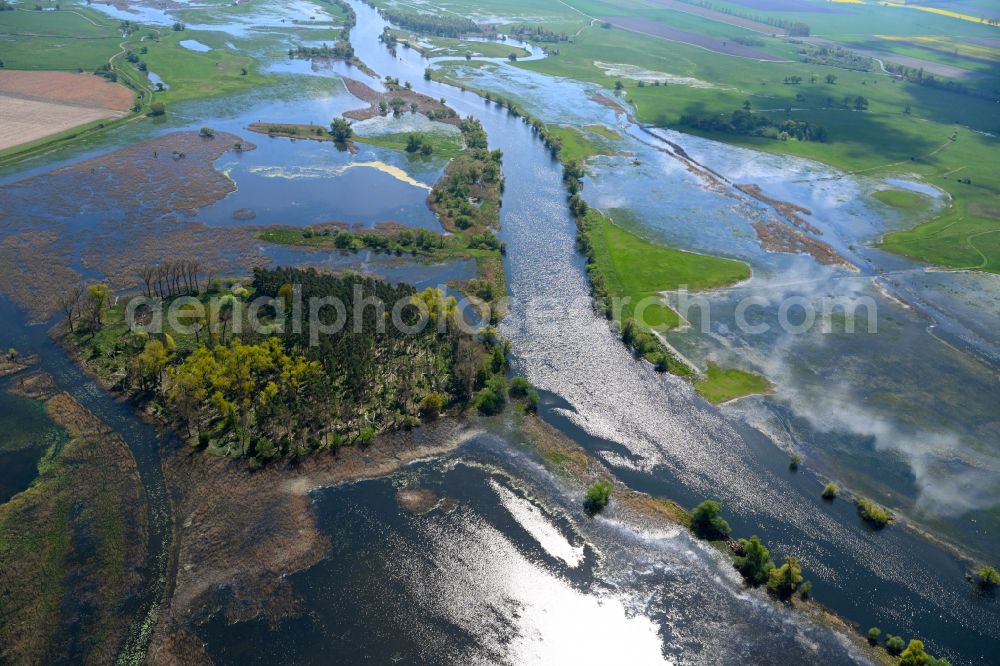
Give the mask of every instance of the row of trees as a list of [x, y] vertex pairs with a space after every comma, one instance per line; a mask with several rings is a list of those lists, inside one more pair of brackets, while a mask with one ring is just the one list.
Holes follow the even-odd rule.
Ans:
[[167, 259], [157, 264], [142, 264], [136, 270], [136, 274], [141, 282], [142, 289], [145, 296], [166, 298], [175, 296], [196, 294], [201, 291], [203, 274], [205, 286], [211, 284], [215, 276], [212, 268], [203, 268], [200, 262], [196, 260], [171, 260]]
[[538, 43], [552, 43], [567, 42], [571, 39], [565, 32], [558, 33], [544, 29], [540, 26], [533, 26], [519, 25], [510, 28], [510, 34], [523, 41], [532, 41]]
[[479, 25], [467, 18], [451, 14], [432, 14], [398, 8], [378, 8], [379, 13], [389, 22], [402, 29], [432, 35], [455, 38], [467, 35], [479, 35], [482, 31]]
[[339, 40], [332, 46], [325, 43], [318, 47], [309, 47], [301, 45], [293, 48], [289, 48], [288, 53], [289, 58], [301, 58], [305, 59], [320, 58], [327, 58], [347, 60], [353, 59], [355, 54], [353, 47], [350, 42], [343, 40]]
[[800, 59], [806, 63], [837, 67], [850, 70], [861, 71], [871, 71], [875, 64], [871, 57], [861, 55], [853, 51], [841, 48], [813, 47], [806, 47], [799, 50]]
[[[780, 122], [773, 121], [766, 116], [753, 113], [745, 108], [734, 110], [729, 116], [721, 115], [700, 117], [689, 114], [682, 115], [679, 122], [683, 125], [709, 131], [716, 131], [730, 134], [756, 136], [781, 139], [794, 138], [801, 141], [827, 142], [828, 138], [827, 130], [823, 127], [804, 120], [786, 119]], [[867, 109], [867, 100], [859, 97], [862, 102]]]

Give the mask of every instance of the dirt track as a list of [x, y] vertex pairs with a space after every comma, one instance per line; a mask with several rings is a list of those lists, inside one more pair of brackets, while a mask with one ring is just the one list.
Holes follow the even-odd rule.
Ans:
[[0, 130], [0, 150], [36, 140], [95, 120], [117, 118], [126, 115], [133, 102], [132, 92], [125, 87], [89, 74], [76, 74], [67, 72], [0, 70], [0, 115], [4, 120]]

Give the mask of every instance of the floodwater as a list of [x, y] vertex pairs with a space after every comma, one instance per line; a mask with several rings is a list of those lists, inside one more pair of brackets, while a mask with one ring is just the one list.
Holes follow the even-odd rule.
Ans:
[[[932, 272], [869, 247], [881, 232], [911, 223], [866, 196], [887, 182], [847, 176], [815, 163], [745, 151], [668, 131], [661, 135], [734, 182], [759, 184], [767, 194], [810, 208], [809, 220], [858, 271], [820, 266], [809, 257], [763, 252], [750, 224], [773, 214], [768, 207], [731, 192], [713, 191], [666, 152], [668, 146], [590, 99], [589, 86], [535, 74], [494, 59], [485, 69], [458, 64], [456, 71], [513, 99], [547, 122], [608, 125], [626, 137], [613, 145], [623, 155], [597, 158], [589, 166], [584, 198], [641, 233], [690, 249], [749, 261], [755, 278], [738, 288], [705, 295], [710, 313], [690, 312], [691, 328], [669, 334], [671, 342], [699, 365], [710, 359], [763, 372], [779, 386], [775, 395], [714, 408], [695, 396], [689, 384], [634, 360], [592, 308], [557, 165], [522, 121], [473, 95], [421, 77], [429, 61], [404, 48], [394, 57], [376, 40], [385, 24], [371, 8], [353, 2], [359, 20], [351, 38], [365, 63], [484, 121], [493, 147], [504, 150], [506, 186], [502, 218], [511, 306], [501, 332], [514, 343], [514, 365], [543, 391], [542, 417], [597, 454], [629, 485], [692, 506], [708, 496], [721, 499], [737, 536], [760, 535], [776, 556], [800, 556], [817, 599], [859, 626], [926, 640], [929, 651], [958, 663], [986, 663], [1000, 636], [1000, 614], [995, 597], [978, 594], [963, 578], [969, 563], [898, 525], [876, 533], [861, 523], [849, 501], [822, 502], [818, 494], [827, 477], [882, 501], [978, 554], [996, 554], [998, 517], [996, 308], [1000, 285], [995, 275]], [[732, 663], [744, 661], [843, 663], [860, 660], [836, 635], [745, 591], [724, 558], [680, 531], [650, 535], [610, 518], [586, 519], [576, 498], [500, 432], [479, 439], [452, 457], [411, 467], [393, 478], [314, 491], [318, 522], [336, 546], [330, 559], [291, 578], [310, 612], [270, 632], [264, 624], [211, 622], [200, 631], [217, 661], [497, 663], [549, 663], [579, 653], [584, 664], [608, 649], [630, 649], [632, 663]], [[340, 72], [365, 80], [356, 70], [275, 58], [265, 66], [288, 80], [263, 102], [258, 94], [178, 105], [156, 132], [207, 125], [242, 135], [260, 148], [216, 164], [235, 180], [238, 190], [199, 215], [212, 224], [230, 224], [238, 208], [253, 208], [257, 224], [311, 224], [322, 219], [368, 225], [395, 209], [411, 227], [431, 224], [423, 206], [426, 190], [371, 164], [395, 166], [417, 183], [432, 185], [444, 164], [413, 163], [401, 154], [363, 146], [357, 156], [338, 152], [332, 144], [267, 138], [244, 131], [256, 120], [323, 123], [358, 104], [335, 80]], [[777, 327], [781, 294], [813, 300], [830, 294], [877, 304], [877, 333], [788, 333]], [[422, 516], [406, 515], [395, 503], [395, 485], [415, 483], [456, 501]], [[765, 333], [743, 332], [734, 320], [739, 301], [747, 295], [761, 296], [754, 322], [772, 325]], [[273, 248], [274, 259], [305, 264], [375, 259]], [[93, 153], [144, 137], [145, 122], [89, 147]], [[245, 16], [222, 29], [240, 49], [250, 40]], [[81, 155], [63, 152], [29, 164], [34, 173]], [[354, 197], [337, 182], [354, 176], [370, 197]], [[156, 456], [147, 439], [126, 436], [135, 451]], [[795, 450], [805, 459], [797, 474], [788, 469], [788, 453]], [[273, 14], [277, 3], [261, 2], [246, 16]], [[400, 267], [393, 280], [429, 270]], [[450, 265], [433, 279], [471, 268]]]
[[67, 435], [47, 414], [43, 402], [11, 395], [5, 392], [13, 380], [0, 381], [0, 451], [0, 505], [18, 493], [28, 488], [38, 475], [38, 464], [49, 447], [66, 440]]

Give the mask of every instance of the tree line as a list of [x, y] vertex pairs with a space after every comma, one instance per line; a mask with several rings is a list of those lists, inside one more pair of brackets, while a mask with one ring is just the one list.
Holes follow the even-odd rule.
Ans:
[[[746, 109], [733, 110], [729, 116], [719, 115], [700, 117], [689, 114], [681, 115], [679, 124], [707, 131], [716, 131], [730, 134], [765, 137], [785, 140], [789, 138], [805, 141], [827, 142], [828, 138], [827, 130], [822, 126], [803, 120], [785, 119], [778, 123], [760, 114], [755, 114]], [[863, 108], [867, 108], [866, 100]]]
[[397, 8], [383, 8], [377, 7], [369, 0], [365, 0], [367, 4], [373, 6], [385, 20], [402, 29], [430, 35], [455, 38], [467, 35], [477, 35], [482, 33], [480, 26], [468, 18], [450, 14], [432, 14]]

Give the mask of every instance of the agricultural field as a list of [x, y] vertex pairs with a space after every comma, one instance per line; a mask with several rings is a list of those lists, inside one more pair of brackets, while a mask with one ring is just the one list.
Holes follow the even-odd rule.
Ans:
[[0, 70], [0, 115], [5, 119], [0, 131], [0, 150], [27, 143], [99, 120], [121, 118], [128, 114], [133, 102], [133, 93], [128, 88], [87, 73]]

